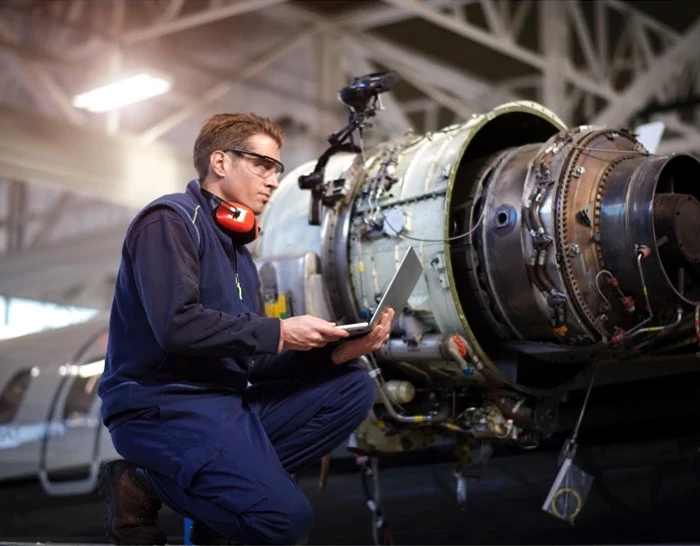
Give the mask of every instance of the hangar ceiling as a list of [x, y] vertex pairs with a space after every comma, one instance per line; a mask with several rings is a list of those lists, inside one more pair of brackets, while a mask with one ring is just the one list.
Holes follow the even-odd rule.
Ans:
[[[667, 127], [660, 151], [700, 151], [700, 6], [693, 2], [444, 0], [322, 1], [248, 0], [64, 0], [3, 0], [0, 11], [0, 294], [108, 308], [124, 230], [133, 213], [157, 194], [179, 190], [194, 173], [190, 165], [191, 146], [202, 120], [213, 112], [247, 110], [270, 116], [285, 126], [288, 136], [282, 159], [290, 166], [313, 158], [323, 147], [323, 137], [338, 128], [346, 115], [334, 94], [352, 75], [389, 68], [399, 71], [402, 81], [384, 102], [386, 109], [378, 119], [371, 138], [380, 139], [408, 130], [431, 131], [511, 99], [524, 98], [544, 103], [570, 124], [586, 123], [631, 126], [662, 119]], [[71, 106], [72, 96], [127, 74], [143, 70], [167, 76], [174, 83], [172, 92], [107, 114], [91, 114]]]

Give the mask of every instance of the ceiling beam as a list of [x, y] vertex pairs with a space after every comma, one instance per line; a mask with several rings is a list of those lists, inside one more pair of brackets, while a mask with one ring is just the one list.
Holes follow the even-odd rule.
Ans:
[[108, 135], [99, 131], [71, 125], [31, 113], [17, 111], [0, 105], [0, 134], [13, 136], [0, 139], [0, 174], [9, 177], [59, 187], [103, 201], [136, 209], [140, 208], [159, 195], [182, 190], [189, 179], [196, 176], [191, 159], [187, 155], [162, 144], [144, 144], [138, 138], [124, 135]]
[[546, 107], [557, 113], [568, 126], [571, 121], [570, 117], [565, 113], [567, 104], [566, 81], [560, 76], [564, 70], [570, 54], [569, 47], [569, 38], [566, 17], [566, 2], [543, 2], [538, 7], [538, 15], [540, 48], [546, 61], [543, 71], [540, 102]]
[[368, 56], [390, 67], [397, 63], [406, 66], [411, 66], [416, 72], [420, 73], [425, 81], [448, 90], [463, 100], [468, 101], [488, 93], [493, 89], [490, 84], [469, 75], [432, 56], [426, 55], [417, 50], [393, 42], [368, 33], [352, 31], [318, 14], [293, 4], [286, 4], [278, 8], [278, 14], [282, 13], [317, 24], [322, 28], [364, 50]]
[[211, 88], [201, 96], [183, 108], [159, 121], [141, 134], [142, 141], [148, 143], [153, 142], [193, 115], [227, 94], [236, 85], [242, 81], [260, 72], [280, 58], [286, 55], [315, 32], [315, 27], [310, 27], [300, 32], [296, 32], [281, 43], [277, 43], [261, 54], [255, 57], [229, 79], [222, 81]]
[[412, 48], [401, 46], [388, 40], [365, 34], [349, 35], [348, 38], [368, 52], [372, 57], [386, 64], [398, 63], [412, 68], [422, 76], [424, 80], [438, 87], [447, 89], [467, 101], [472, 100], [486, 93], [492, 88], [489, 84], [467, 75], [461, 71], [434, 57], [422, 53]]
[[457, 20], [442, 13], [434, 8], [428, 7], [422, 3], [408, 2], [401, 0], [382, 0], [387, 3], [432, 23], [478, 43], [482, 44], [538, 69], [543, 69], [546, 63], [545, 59], [540, 55], [521, 47], [514, 43], [467, 22]]
[[423, 93], [438, 105], [444, 106], [450, 110], [462, 120], [466, 120], [477, 111], [468, 107], [465, 102], [452, 96], [430, 84], [425, 82], [420, 76], [420, 74], [412, 70], [408, 67], [403, 67], [401, 73], [403, 78]]
[[[363, 6], [338, 16], [331, 21], [335, 24], [340, 24], [346, 27], [356, 30], [366, 30], [377, 27], [391, 24], [414, 18], [413, 14], [391, 6], [373, 5], [375, 6]], [[449, 9], [458, 8], [477, 3], [480, 0], [431, 0], [436, 7]]]
[[[581, 7], [579, 0], [569, 0], [564, 4], [564, 12], [561, 14], [563, 18], [567, 17], [565, 12], [568, 7], [568, 14], [571, 19], [582, 52], [590, 70], [594, 74], [599, 78], [603, 77], [604, 73], [593, 43], [584, 14]], [[563, 21], [556, 22], [561, 26]]]
[[15, 40], [10, 38], [0, 29], [0, 48], [6, 49], [14, 53], [26, 62], [47, 63], [59, 68], [86, 74], [90, 71], [90, 67], [81, 62], [73, 61], [59, 56], [52, 52], [21, 44], [19, 40]]
[[670, 37], [677, 40], [681, 35], [675, 29], [648, 15], [644, 12], [630, 3], [622, 0], [602, 0], [600, 3], [611, 7], [628, 16], [633, 15], [643, 22], [646, 26]]
[[27, 250], [31, 250], [40, 246], [48, 240], [54, 228], [72, 206], [77, 199], [75, 195], [69, 192], [64, 191], [56, 202], [51, 204], [47, 211], [40, 215], [42, 221], [42, 225], [27, 246]]
[[468, 112], [481, 111], [492, 107], [499, 103], [519, 99], [507, 89], [496, 92], [491, 84], [469, 75], [438, 59], [411, 48], [393, 42], [369, 33], [350, 30], [316, 13], [293, 4], [285, 4], [276, 9], [276, 16], [293, 17], [317, 24], [322, 28], [364, 52], [364, 56], [380, 62], [389, 68], [397, 69], [404, 79], [443, 105], [458, 113], [462, 117]]
[[86, 0], [73, 0], [68, 8], [65, 19], [70, 22], [74, 22], [78, 20], [84, 11], [85, 5]]
[[672, 113], [668, 114], [659, 114], [653, 117], [657, 121], [662, 121], [667, 128], [682, 135], [682, 138], [662, 140], [657, 151], [660, 154], [668, 154], [676, 152], [690, 152], [700, 150], [700, 130], [681, 121], [677, 113]]
[[[387, 129], [391, 136], [398, 136], [413, 128], [412, 124], [404, 112], [401, 105], [394, 97], [393, 93], [380, 94], [380, 99], [384, 104], [386, 111], [378, 115], [377, 122], [382, 125]], [[357, 48], [353, 48], [354, 55], [347, 56], [343, 59], [346, 69], [346, 73], [353, 75], [373, 73], [378, 71], [377, 67], [372, 64], [367, 58], [364, 51]]]
[[512, 18], [512, 22], [508, 31], [513, 40], [517, 41], [521, 34], [526, 22], [528, 16], [533, 7], [533, 0], [520, 0], [516, 6]]
[[328, 136], [336, 132], [347, 123], [347, 114], [344, 105], [339, 101], [337, 96], [338, 90], [345, 86], [348, 81], [345, 74], [343, 60], [351, 55], [352, 51], [344, 49], [348, 46], [336, 35], [321, 27], [317, 27], [322, 29], [314, 38], [312, 53], [312, 61], [317, 70], [314, 97], [317, 108], [316, 113], [310, 126], [321, 138], [315, 139], [316, 154], [320, 156], [328, 147]]
[[[416, 2], [408, 2], [404, 0], [382, 0], [387, 3], [411, 13], [432, 23], [473, 41], [499, 52], [542, 71], [546, 70], [548, 66], [547, 60], [541, 55], [523, 47], [511, 39], [505, 39], [465, 21], [461, 21], [440, 12], [426, 3]], [[560, 75], [572, 83], [588, 92], [609, 100], [617, 99], [617, 94], [607, 82], [603, 83], [595, 81], [587, 74], [580, 72], [568, 62], [562, 66]], [[538, 7], [542, 7], [543, 3], [539, 3]]]
[[643, 107], [658, 89], [680, 71], [684, 69], [687, 62], [695, 58], [700, 47], [700, 16], [679, 40], [656, 59], [651, 69], [641, 73], [634, 80], [619, 96], [596, 115], [592, 123], [596, 125], [618, 125], [627, 122], [630, 116]]
[[220, 7], [202, 10], [189, 15], [185, 15], [169, 21], [159, 22], [146, 28], [136, 29], [124, 33], [122, 40], [124, 44], [129, 46], [145, 42], [171, 34], [235, 16], [272, 6], [287, 0], [239, 0], [235, 2], [230, 2]]
[[[112, 18], [111, 31], [115, 37], [120, 38], [123, 32], [126, 13], [126, 0], [113, 0], [112, 7]], [[108, 64], [111, 79], [118, 82], [123, 66], [123, 50], [116, 44], [108, 54], [109, 58]], [[119, 130], [121, 115], [121, 109], [116, 108], [107, 111], [105, 118], [106, 125], [105, 127], [107, 134], [116, 134]]]
[[5, 257], [20, 250], [23, 246], [24, 236], [27, 220], [26, 208], [27, 202], [27, 187], [24, 182], [16, 180], [8, 180], [8, 186], [6, 208], [6, 216], [7, 220], [6, 233]]
[[[58, 113], [61, 117], [74, 124], [82, 124], [85, 118], [78, 110], [74, 108], [69, 97], [43, 65], [20, 57], [18, 49], [9, 49], [13, 58], [14, 71], [24, 86], [40, 105], [48, 105], [51, 110]], [[22, 41], [19, 33], [4, 20], [0, 18], [0, 39], [11, 46], [19, 47]]]
[[419, 98], [406, 101], [402, 102], [402, 107], [405, 113], [410, 114], [418, 113], [422, 113], [436, 104], [434, 100], [430, 98], [426, 97], [427, 98]]
[[490, 32], [502, 38], [506, 37], [506, 30], [507, 22], [503, 19], [502, 14], [498, 12], [498, 5], [492, 0], [480, 0], [480, 5]]
[[700, 138], [676, 138], [664, 140], [660, 143], [657, 153], [660, 155], [668, 155], [674, 153], [686, 152], [687, 153], [697, 153], [700, 149]]
[[377, 6], [357, 8], [350, 13], [344, 14], [334, 19], [333, 22], [357, 30], [367, 30], [376, 27], [388, 25], [398, 22], [413, 18], [412, 14], [403, 11], [391, 6], [375, 5]]
[[[58, 65], [65, 69], [85, 75], [91, 74], [94, 70], [89, 64], [62, 58], [42, 50], [33, 49], [9, 43], [0, 37], [0, 48], [14, 52], [25, 60]], [[306, 105], [313, 105], [312, 100], [301, 95], [298, 91], [286, 89], [279, 85], [241, 80], [241, 84], [248, 87], [252, 90], [260, 89], [278, 96]], [[223, 72], [215, 71], [184, 58], [180, 58], [177, 62], [202, 75], [222, 81], [228, 81], [228, 75]], [[194, 102], [198, 98], [183, 93], [178, 90], [174, 89], [169, 92], [160, 96], [159, 100], [172, 102], [183, 107], [187, 104]], [[83, 33], [86, 38], [97, 40], [106, 47], [112, 50], [119, 45], [100, 36], [72, 27], [66, 27], [71, 30]], [[42, 94], [41, 98], [46, 105], [48, 110], [51, 106]], [[16, 69], [20, 70], [19, 64], [20, 60], [13, 58], [17, 65]]]
[[160, 18], [160, 21], [170, 21], [178, 16], [184, 4], [184, 0], [170, 0], [163, 12]]
[[43, 94], [48, 97], [56, 109], [60, 114], [60, 116], [74, 124], [82, 124], [86, 118], [72, 105], [72, 101], [66, 92], [47, 71], [45, 68], [35, 63], [30, 62], [24, 64], [30, 79], [36, 87], [36, 91]]

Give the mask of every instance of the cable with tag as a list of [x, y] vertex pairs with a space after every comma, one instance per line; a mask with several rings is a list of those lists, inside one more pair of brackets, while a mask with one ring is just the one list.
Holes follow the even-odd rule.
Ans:
[[565, 442], [559, 457], [559, 469], [543, 505], [542, 509], [558, 518], [573, 524], [574, 520], [580, 513], [591, 487], [593, 478], [573, 463], [578, 448], [577, 439], [583, 417], [585, 413], [599, 365], [596, 362], [588, 387], [583, 404], [571, 437]]
[[575, 458], [577, 447], [577, 439], [579, 431], [594, 383], [598, 368], [598, 363], [596, 362], [593, 371], [579, 416], [571, 437], [565, 442], [559, 457], [559, 465], [561, 465], [566, 458]]

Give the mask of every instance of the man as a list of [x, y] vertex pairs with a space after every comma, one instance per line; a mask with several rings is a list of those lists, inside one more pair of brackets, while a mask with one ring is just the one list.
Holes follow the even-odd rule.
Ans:
[[[167, 538], [156, 526], [161, 500], [193, 521], [193, 542], [208, 543], [219, 537], [245, 544], [293, 544], [303, 539], [311, 528], [313, 515], [310, 504], [290, 473], [341, 444], [366, 416], [375, 398], [374, 388], [367, 373], [354, 365], [353, 359], [378, 349], [388, 338], [393, 311], [385, 313], [380, 324], [364, 337], [341, 341], [348, 334], [331, 323], [308, 315], [282, 320], [264, 317], [256, 268], [244, 244], [252, 238], [228, 221], [260, 214], [279, 183], [282, 131], [272, 121], [253, 114], [218, 114], [205, 121], [194, 146], [194, 162], [200, 179], [189, 182], [185, 193], [161, 197], [138, 214], [126, 233], [112, 310], [105, 370], [99, 386], [103, 419], [123, 460], [106, 464], [99, 476], [107, 507], [107, 534], [115, 544], [163, 544]], [[230, 202], [240, 214], [221, 221], [231, 210]]]

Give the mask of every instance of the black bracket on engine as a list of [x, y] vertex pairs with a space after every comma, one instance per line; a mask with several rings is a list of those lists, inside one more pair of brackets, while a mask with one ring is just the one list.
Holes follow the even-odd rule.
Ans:
[[338, 131], [328, 137], [329, 147], [319, 158], [312, 173], [300, 176], [298, 180], [299, 188], [312, 191], [309, 215], [309, 225], [321, 225], [321, 205], [331, 207], [344, 197], [343, 191], [345, 180], [341, 179], [325, 182], [325, 169], [331, 156], [340, 152], [360, 153], [363, 149], [354, 142], [353, 133], [357, 130], [360, 140], [367, 120], [375, 116], [377, 111], [381, 106], [379, 95], [392, 89], [398, 81], [398, 74], [394, 71], [385, 71], [354, 78], [349, 85], [341, 89], [338, 93], [339, 100], [349, 107], [350, 111], [347, 124]]
[[359, 153], [361, 151], [359, 147], [353, 143], [348, 143], [344, 144], [332, 145], [319, 157], [313, 172], [307, 175], [303, 175], [299, 177], [298, 182], [300, 189], [310, 190], [312, 194], [309, 212], [309, 225], [320, 225], [321, 221], [321, 205], [332, 206], [342, 197], [341, 191], [344, 185], [344, 179], [339, 179], [331, 181], [327, 183], [324, 181], [325, 175], [325, 169], [328, 161], [332, 155], [341, 152]]

